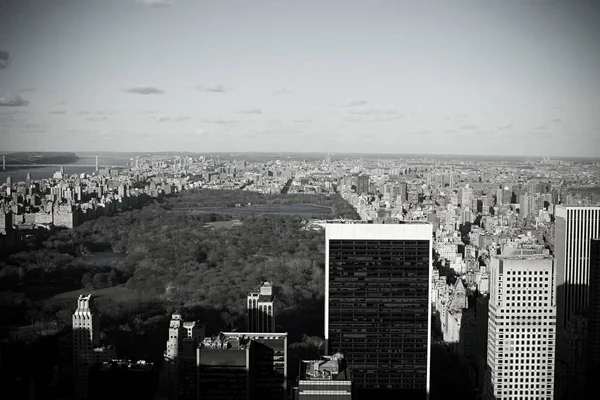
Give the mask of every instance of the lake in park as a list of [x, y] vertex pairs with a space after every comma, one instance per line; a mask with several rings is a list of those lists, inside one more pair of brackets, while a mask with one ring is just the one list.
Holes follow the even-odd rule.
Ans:
[[262, 213], [297, 215], [314, 216], [314, 215], [329, 216], [333, 216], [333, 211], [331, 207], [314, 205], [312, 204], [301, 203], [299, 204], [265, 205], [257, 205], [238, 207], [210, 207], [188, 208], [173, 208], [171, 212], [194, 213], [212, 213], [235, 214]]

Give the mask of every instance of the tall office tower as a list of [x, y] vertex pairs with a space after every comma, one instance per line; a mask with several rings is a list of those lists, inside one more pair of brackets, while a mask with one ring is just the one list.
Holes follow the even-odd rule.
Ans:
[[426, 398], [429, 391], [430, 369], [430, 322], [431, 308], [429, 284], [431, 280], [432, 227], [429, 223], [413, 223], [397, 224], [373, 224], [351, 223], [326, 225], [325, 318], [325, 354], [341, 352], [348, 358], [352, 380], [362, 398]]
[[259, 365], [255, 365], [256, 371], [255, 375], [256, 379], [254, 391], [254, 398], [268, 400], [277, 400], [285, 398], [287, 391], [287, 333], [276, 333], [272, 332], [266, 333], [240, 332], [222, 332], [222, 335], [231, 340], [239, 340], [237, 341], [249, 340], [261, 348], [261, 351], [268, 357]]
[[559, 328], [565, 329], [570, 317], [576, 314], [583, 315], [587, 312], [590, 271], [590, 247], [591, 239], [600, 237], [600, 207], [589, 207], [557, 205], [555, 211], [556, 224], [555, 231], [555, 247], [557, 275], [556, 280], [558, 307], [557, 321]]
[[96, 154], [95, 159], [95, 172], [98, 173], [99, 169], [99, 164], [98, 157]]
[[519, 211], [519, 216], [522, 218], [526, 218], [529, 216], [530, 212], [529, 206], [530, 204], [530, 196], [525, 194], [524, 194], [519, 197], [519, 204], [520, 202]]
[[269, 282], [262, 282], [258, 291], [250, 292], [247, 297], [247, 308], [248, 312], [247, 317], [247, 326], [249, 332], [274, 332], [275, 327], [274, 304], [273, 285]]
[[218, 336], [205, 338], [198, 346], [196, 352], [196, 363], [198, 388], [198, 399], [216, 400], [223, 399], [241, 399], [282, 400], [286, 399], [287, 366], [287, 333], [262, 333], [221, 332]]
[[553, 257], [545, 255], [521, 255], [517, 252], [507, 256], [492, 255], [490, 265], [490, 288], [487, 350], [487, 373], [484, 391], [484, 399], [554, 399], [554, 384], [556, 317], [555, 289], [554, 285], [555, 267]]
[[570, 322], [576, 316], [586, 316], [589, 298], [590, 260], [590, 247], [591, 239], [600, 237], [600, 207], [557, 205], [555, 209], [555, 241], [557, 304], [557, 315], [556, 384], [557, 398], [568, 398], [573, 388], [579, 380], [576, 372], [580, 369], [571, 354], [577, 349], [573, 348], [573, 338], [569, 336], [569, 331], [573, 331], [579, 324]]
[[370, 180], [369, 175], [365, 174], [363, 174], [358, 176], [357, 180], [356, 193], [359, 194], [368, 194], [369, 192], [369, 184]]
[[590, 389], [597, 383], [592, 380], [600, 375], [600, 238], [591, 239], [590, 250], [590, 284], [587, 329], [587, 338], [588, 338], [586, 355], [587, 379], [587, 384]]

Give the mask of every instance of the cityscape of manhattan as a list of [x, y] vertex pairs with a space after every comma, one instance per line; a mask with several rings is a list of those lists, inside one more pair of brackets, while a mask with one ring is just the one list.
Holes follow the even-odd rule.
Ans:
[[594, 380], [600, 376], [600, 13], [600, 3], [585, 1], [291, 0], [1, 0], [0, 11], [0, 399], [131, 400], [193, 400], [580, 399], [592, 397]]

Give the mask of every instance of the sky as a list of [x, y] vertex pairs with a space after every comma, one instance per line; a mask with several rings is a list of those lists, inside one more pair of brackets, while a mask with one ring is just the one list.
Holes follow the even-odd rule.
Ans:
[[561, 156], [600, 156], [600, 2], [535, 0], [477, 1], [329, 0], [0, 0], [0, 151], [149, 151], [238, 152], [245, 151], [389, 153]]

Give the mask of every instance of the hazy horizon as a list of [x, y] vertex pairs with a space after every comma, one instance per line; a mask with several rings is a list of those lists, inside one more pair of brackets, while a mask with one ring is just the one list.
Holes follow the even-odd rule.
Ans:
[[316, 153], [555, 157], [599, 157], [600, 150], [600, 3], [579, 1], [486, 2], [482, 1], [300, 0], [171, 0], [4, 0], [0, 5], [0, 151], [145, 152], [240, 153]]

